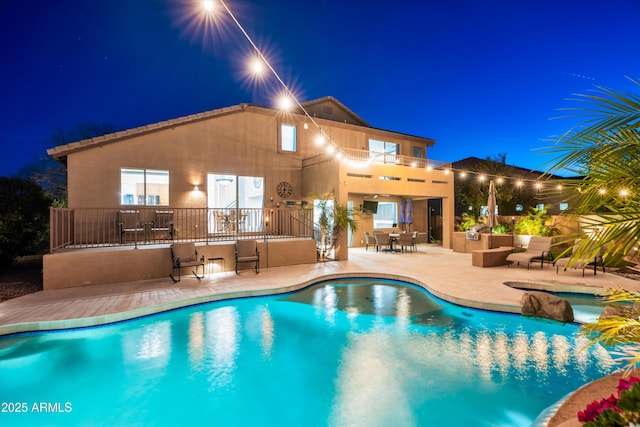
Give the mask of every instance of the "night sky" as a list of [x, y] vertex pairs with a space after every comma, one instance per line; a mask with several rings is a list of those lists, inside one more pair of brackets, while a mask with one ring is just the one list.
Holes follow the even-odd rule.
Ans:
[[[230, 0], [226, 3], [300, 101], [332, 95], [374, 127], [434, 139], [438, 143], [427, 152], [431, 159], [449, 161], [507, 153], [507, 164], [540, 170], [548, 158], [541, 154], [550, 143], [544, 139], [567, 130], [574, 121], [567, 119], [551, 120], [563, 114], [561, 108], [576, 105], [566, 100], [574, 93], [585, 93], [599, 86], [632, 91], [638, 90], [624, 76], [640, 80], [640, 0], [437, 0], [315, 0]], [[12, 176], [24, 165], [46, 155], [56, 131], [68, 131], [86, 123], [105, 124], [120, 130], [245, 102], [274, 107], [278, 87], [271, 76], [258, 82], [246, 73], [245, 64], [252, 48], [227, 15], [219, 15], [212, 27], [198, 21], [201, 2], [180, 0], [0, 0], [0, 51], [2, 58], [0, 86], [0, 176]]]

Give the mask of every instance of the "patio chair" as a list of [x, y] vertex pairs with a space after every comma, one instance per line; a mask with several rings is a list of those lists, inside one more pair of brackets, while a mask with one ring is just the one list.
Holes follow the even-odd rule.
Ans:
[[404, 252], [406, 248], [410, 248], [413, 253], [414, 242], [413, 241], [412, 234], [408, 233], [400, 233], [399, 237], [398, 238], [398, 244], [401, 248], [401, 251]]
[[258, 250], [257, 241], [255, 240], [237, 240], [236, 243], [235, 255], [236, 265], [235, 270], [238, 275], [238, 267], [240, 263], [255, 262], [255, 271], [257, 275], [259, 273], [260, 255]]
[[[191, 270], [196, 278], [200, 279], [204, 278], [205, 265], [204, 256], [197, 253], [195, 243], [191, 242], [189, 243], [174, 243], [171, 247], [172, 269], [170, 276], [174, 282], [179, 282], [181, 279], [181, 269], [187, 267], [195, 267], [195, 271]], [[202, 267], [202, 274], [198, 276], [198, 267]], [[177, 273], [177, 280], [176, 277], [176, 271]]]
[[376, 243], [376, 251], [380, 251], [379, 250], [381, 247], [383, 251], [390, 251], [392, 250], [391, 245], [391, 241], [390, 237], [388, 233], [375, 233], [374, 236]]
[[370, 233], [366, 231], [364, 232], [365, 236], [365, 250], [368, 251], [369, 244], [376, 247], [376, 250], [378, 250], [378, 247], [374, 238], [374, 237], [369, 234]]
[[144, 229], [140, 221], [140, 210], [120, 210], [119, 213], [118, 224], [120, 231], [120, 243], [122, 244], [124, 240], [125, 234], [133, 234], [134, 241], [138, 241], [138, 233], [140, 233], [140, 237], [144, 237]]
[[509, 266], [514, 263], [520, 264], [526, 262], [528, 270], [532, 261], [540, 259], [542, 269], [544, 265], [544, 259], [551, 256], [550, 248], [552, 243], [552, 237], [532, 236], [528, 246], [525, 252], [515, 252], [508, 255], [506, 259], [508, 267]]
[[412, 234], [412, 246], [413, 250], [417, 251], [417, 237], [418, 233], [417, 231], [413, 231]]
[[[560, 258], [555, 261], [556, 271], [556, 275], [562, 267], [564, 272], [569, 268], [578, 269], [582, 269], [582, 276], [584, 277], [586, 268], [592, 266], [593, 268], [593, 274], [596, 275], [598, 266], [602, 266], [602, 271], [605, 272], [605, 268], [602, 247], [595, 255], [591, 256], [573, 257], [573, 255]], [[581, 240], [577, 240], [572, 248], [572, 254], [576, 253], [577, 248], [581, 246], [582, 242]], [[589, 253], [589, 249], [588, 247], [584, 249]]]
[[161, 211], [156, 211], [153, 223], [152, 222], [151, 230], [153, 234], [153, 241], [157, 240], [156, 237], [156, 233], [162, 233], [166, 232], [170, 240], [174, 239], [175, 230], [173, 220], [173, 210], [163, 210]]

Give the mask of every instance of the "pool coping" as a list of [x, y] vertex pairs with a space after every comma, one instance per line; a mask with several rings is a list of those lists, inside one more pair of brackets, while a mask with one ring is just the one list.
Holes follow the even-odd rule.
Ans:
[[211, 294], [172, 301], [167, 303], [151, 305], [130, 310], [118, 311], [97, 316], [15, 323], [0, 326], [0, 337], [17, 334], [33, 332], [41, 332], [99, 326], [119, 322], [131, 320], [146, 316], [187, 307], [214, 302], [239, 298], [254, 297], [283, 294], [300, 290], [321, 282], [334, 279], [357, 278], [387, 279], [400, 281], [419, 286], [436, 297], [453, 304], [477, 309], [516, 314], [520, 314], [521, 306], [508, 304], [480, 302], [443, 293], [419, 280], [409, 276], [395, 274], [356, 272], [335, 273], [320, 276], [291, 285], [266, 289], [251, 289]]

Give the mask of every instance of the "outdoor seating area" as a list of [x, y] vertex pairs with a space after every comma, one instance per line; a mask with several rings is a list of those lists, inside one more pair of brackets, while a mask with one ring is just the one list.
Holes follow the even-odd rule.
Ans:
[[[561, 268], [565, 271], [569, 268], [574, 269], [581, 269], [583, 278], [585, 275], [585, 270], [588, 268], [593, 268], [593, 274], [597, 275], [597, 268], [601, 266], [603, 274], [605, 271], [605, 264], [601, 248], [593, 257], [589, 256], [585, 256], [576, 258], [571, 256], [563, 257], [556, 260], [555, 259], [556, 273], [557, 274]], [[576, 249], [582, 245], [582, 241], [578, 239], [572, 248], [572, 254], [576, 253]]]
[[[195, 243], [179, 243], [171, 245], [172, 271], [170, 275], [174, 282], [179, 282], [181, 279], [181, 269], [184, 268], [195, 267], [195, 270], [192, 270], [193, 275], [198, 279], [204, 278], [204, 272], [205, 268], [204, 255], [199, 255], [196, 248]], [[202, 274], [198, 274], [198, 270], [199, 266], [202, 270]]]
[[258, 274], [260, 266], [260, 253], [258, 249], [257, 242], [256, 240], [239, 240], [236, 242], [235, 253], [235, 271], [238, 275], [239, 264], [244, 263], [255, 263], [255, 273]]
[[384, 252], [404, 252], [417, 250], [417, 232], [387, 233], [379, 231], [374, 231], [372, 236], [367, 232], [365, 232], [366, 245], [364, 249], [368, 250], [369, 245], [375, 246], [377, 253], [381, 250]]
[[533, 236], [530, 241], [528, 246], [524, 252], [515, 252], [508, 255], [506, 259], [508, 267], [515, 263], [518, 265], [526, 263], [528, 269], [533, 261], [540, 260], [540, 268], [543, 268], [545, 259], [552, 262], [552, 256], [551, 251], [552, 237]]

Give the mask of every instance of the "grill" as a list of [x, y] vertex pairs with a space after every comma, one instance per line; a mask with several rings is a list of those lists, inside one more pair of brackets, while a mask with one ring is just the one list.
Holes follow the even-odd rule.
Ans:
[[480, 238], [480, 234], [484, 232], [488, 232], [489, 231], [489, 227], [483, 224], [477, 224], [471, 227], [470, 227], [466, 233], [466, 239], [469, 240], [479, 240]]

